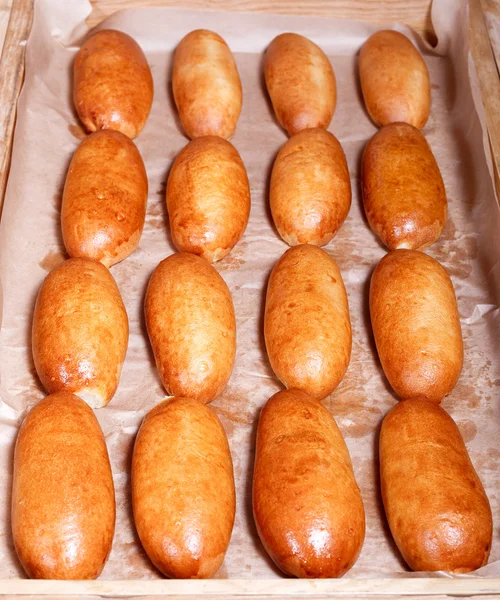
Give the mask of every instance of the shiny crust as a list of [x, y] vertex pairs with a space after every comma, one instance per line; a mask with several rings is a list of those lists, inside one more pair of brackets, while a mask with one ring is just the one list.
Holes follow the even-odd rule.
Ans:
[[126, 136], [118, 131], [104, 130], [90, 135], [80, 145], [73, 156], [66, 179], [63, 196], [61, 218], [62, 232], [65, 246], [69, 256], [89, 258], [100, 261], [108, 267], [124, 259], [131, 254], [138, 245], [144, 225], [148, 192], [148, 181], [143, 161], [135, 144]]
[[103, 434], [91, 409], [81, 399], [65, 391], [50, 395], [36, 405], [25, 419], [20, 429], [15, 447], [12, 504], [12, 533], [17, 554], [27, 574], [35, 579], [95, 579], [100, 575], [111, 549], [115, 524], [115, 499], [112, 473]]
[[219, 137], [209, 136], [193, 140], [179, 153], [172, 166], [167, 184], [166, 199], [172, 237], [175, 245], [179, 250], [200, 255], [211, 263], [221, 259], [229, 253], [243, 235], [250, 214], [250, 191], [248, 178], [244, 165], [238, 152], [230, 143]]
[[431, 99], [429, 74], [425, 63], [419, 52], [407, 37], [397, 31], [385, 30], [373, 34], [362, 46], [359, 57], [359, 69], [362, 90], [367, 111], [376, 125], [381, 126], [396, 122], [406, 122], [420, 129], [425, 125], [429, 116]]
[[41, 382], [50, 393], [65, 390], [76, 394], [95, 409], [107, 404], [117, 389], [128, 342], [128, 317], [118, 289], [108, 269], [96, 261], [80, 258], [71, 258], [55, 268], [46, 278], [39, 291], [34, 312], [32, 331], [32, 347], [35, 366]]
[[420, 397], [439, 403], [451, 392], [459, 377], [463, 362], [463, 344], [458, 310], [453, 285], [445, 269], [435, 260], [421, 252], [410, 250], [396, 250], [390, 252], [382, 259], [373, 273], [370, 289], [370, 312], [373, 331], [380, 360], [386, 376], [397, 395], [403, 399]]
[[234, 363], [236, 347], [236, 324], [231, 294], [224, 280], [205, 259], [188, 253], [176, 253], [161, 262], [151, 276], [145, 299], [145, 314], [147, 327], [157, 366], [164, 387], [169, 395], [191, 397], [205, 403], [210, 402], [220, 394], [230, 377]]
[[348, 301], [341, 274], [334, 260], [322, 249], [309, 245], [300, 245], [288, 250], [277, 263], [270, 276], [266, 299], [264, 329], [266, 347], [271, 365], [275, 373], [287, 388], [296, 388], [318, 399], [324, 398], [334, 390], [343, 378], [350, 359], [352, 340]]
[[464, 442], [454, 421], [440, 406], [425, 400], [399, 402], [387, 415], [382, 425], [380, 439], [380, 459], [382, 495], [386, 513], [395, 542], [409, 566], [416, 571], [443, 571], [463, 573], [477, 569], [487, 563], [492, 541], [492, 514], [487, 496], [467, 452]]
[[326, 129], [330, 123], [336, 106], [336, 79], [331, 65], [326, 55], [315, 43], [303, 36], [293, 33], [285, 33], [275, 37], [266, 51], [264, 61], [264, 72], [267, 89], [278, 121], [290, 136], [304, 129], [320, 127]]
[[351, 204], [351, 187], [346, 157], [338, 140], [330, 133], [320, 128], [303, 130], [292, 137], [282, 146], [273, 167], [270, 186], [270, 206], [275, 225], [281, 237], [291, 246], [307, 243], [323, 246], [331, 240], [346, 218]]
[[147, 414], [140, 429], [135, 443], [132, 464], [132, 498], [135, 524], [141, 541], [147, 554], [156, 567], [167, 576], [175, 578], [211, 578], [221, 566], [230, 541], [235, 515], [235, 491], [231, 456], [226, 434], [217, 416], [206, 406], [195, 400], [184, 398], [175, 398], [160, 403]]
[[190, 32], [182, 39], [175, 52], [172, 79], [173, 95], [183, 127], [188, 137], [195, 138], [210, 135], [230, 139], [234, 133], [242, 105], [242, 86], [233, 55], [222, 37], [211, 31], [201, 29]]
[[279, 568], [289, 575], [300, 577], [323, 578], [340, 577], [350, 569], [357, 559], [364, 541], [365, 529], [364, 507], [354, 475], [348, 450], [341, 433], [329, 412], [316, 400], [297, 390], [281, 391], [273, 396], [262, 410], [258, 426], [253, 489], [253, 512], [259, 535], [267, 551]]
[[131, 138], [135, 138], [142, 130], [148, 117], [153, 99], [153, 82], [149, 66], [142, 50], [135, 40], [126, 34], [115, 30], [101, 30], [87, 39], [76, 56], [74, 67], [74, 88], [73, 92], [75, 108], [83, 124], [90, 133], [102, 129], [112, 129], [120, 131]]
[[441, 233], [447, 218], [447, 202], [445, 188], [439, 168], [428, 143], [419, 130], [405, 123], [394, 123], [384, 127], [375, 134], [366, 147], [363, 157], [362, 178], [363, 199], [366, 216], [372, 229], [389, 249], [403, 248], [421, 250], [433, 243]]

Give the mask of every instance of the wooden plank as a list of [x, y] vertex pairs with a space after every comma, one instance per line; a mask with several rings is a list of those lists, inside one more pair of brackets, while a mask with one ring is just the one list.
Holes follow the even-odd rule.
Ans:
[[[21, 595], [10, 595], [4, 596], [0, 591], [0, 600], [39, 600], [41, 597], [44, 600], [101, 600], [103, 596], [75, 595], [56, 595], [40, 596], [39, 594]], [[305, 598], [304, 596], [286, 595], [279, 594], [274, 596], [254, 596], [251, 600], [325, 600], [326, 596], [309, 595]], [[351, 600], [397, 600], [394, 595], [359, 596], [358, 594], [342, 594], [342, 596], [333, 596], [334, 599]], [[406, 598], [409, 600], [451, 600], [451, 596], [438, 594], [430, 596], [415, 595], [407, 596], [398, 596], [397, 598]], [[126, 598], [126, 600], [158, 600], [159, 596], [142, 596], [138, 597], [118, 595], [116, 596], [108, 596], [107, 600], [120, 599]], [[208, 600], [244, 600], [245, 596], [236, 596], [228, 593], [220, 595], [212, 595], [208, 596]], [[460, 598], [471, 598], [474, 600], [491, 600], [496, 596], [488, 595], [480, 595], [466, 596], [460, 595]], [[188, 596], [177, 596], [169, 595], [162, 597], [169, 600], [189, 600]], [[198, 595], [195, 600], [202, 600]]]
[[[201, 9], [247, 11], [265, 12], [277, 14], [286, 14], [315, 16], [360, 20], [376, 23], [400, 21], [412, 27], [432, 43], [435, 38], [430, 15], [431, 0], [392, 0], [387, 3], [379, 0], [224, 0], [183, 0], [182, 9]], [[87, 21], [92, 28], [108, 16], [117, 11], [125, 8], [151, 6], [169, 6], [177, 8], [182, 7], [177, 0], [91, 0], [93, 11]]]
[[470, 0], [469, 5], [470, 19], [469, 34], [471, 50], [477, 73], [484, 108], [493, 164], [497, 199], [500, 199], [500, 79], [485, 20], [481, 0]]
[[10, 17], [0, 62], [0, 200], [0, 218], [2, 211], [10, 164], [13, 134], [17, 108], [17, 103], [24, 76], [24, 59], [27, 40], [31, 26], [33, 14], [33, 0], [14, 0], [12, 6]]
[[334, 580], [308, 580], [286, 579], [260, 580], [168, 580], [82, 581], [0, 580], [0, 595], [36, 595], [40, 597], [51, 597], [87, 595], [104, 597], [139, 598], [165, 596], [182, 600], [206, 597], [214, 600], [225, 597], [259, 600], [271, 600], [278, 597], [282, 600], [305, 598], [312, 600], [367, 596], [372, 599], [413, 597], [434, 598], [439, 595], [500, 597], [500, 579], [470, 578], [411, 578], [389, 579], [354, 579], [345, 578]]
[[499, 0], [481, 0], [481, 4], [485, 18], [486, 24], [494, 55], [497, 67], [500, 71], [500, 4]]
[[[44, 600], [101, 600], [102, 596], [74, 595], [56, 595], [40, 596], [39, 594], [21, 595], [10, 595], [4, 596], [0, 591], [0, 600], [39, 600], [41, 597]], [[384, 595], [380, 596], [360, 596], [356, 594], [344, 594], [341, 596], [337, 596], [336, 599], [349, 600], [396, 600], [395, 596], [388, 596]], [[450, 596], [446, 595], [437, 595], [429, 596], [414, 595], [405, 597], [409, 600], [451, 600]], [[284, 596], [281, 594], [274, 596], [254, 596], [251, 600], [299, 600], [298, 596]], [[117, 600], [125, 598], [128, 600], [158, 600], [158, 596], [144, 596], [136, 597], [119, 595], [121, 596], [109, 596], [107, 600]], [[225, 594], [221, 595], [208, 596], [208, 600], [244, 600], [245, 597]], [[493, 600], [491, 595], [459, 596], [462, 598], [471, 598], [474, 600]], [[325, 596], [308, 595], [306, 598], [301, 595], [300, 600], [325, 600]], [[187, 596], [175, 596], [169, 595], [162, 597], [169, 600], [188, 600]], [[202, 600], [198, 595], [195, 600]], [[406, 598], [402, 596], [397, 596], [400, 598]]]
[[0, 55], [8, 25], [12, 3], [12, 0], [0, 0]]

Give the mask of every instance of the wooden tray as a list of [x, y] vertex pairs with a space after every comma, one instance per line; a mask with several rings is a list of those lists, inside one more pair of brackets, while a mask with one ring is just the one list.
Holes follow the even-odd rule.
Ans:
[[[200, 581], [152, 580], [64, 582], [20, 579], [0, 580], [0, 598], [100, 598], [150, 598], [163, 596], [174, 599], [207, 597], [214, 600], [226, 598], [279, 599], [304, 598], [311, 600], [323, 598], [376, 598], [380, 600], [389, 598], [442, 599], [449, 597], [500, 598], [500, 579], [462, 578], [352, 579], [346, 578], [339, 580], [222, 580]], [[429, 41], [435, 39], [430, 18], [431, 0], [393, 0], [381, 3], [377, 0], [184, 0], [182, 8], [209, 8], [223, 10], [259, 11], [343, 18], [380, 23], [398, 21], [408, 24]], [[23, 80], [25, 45], [31, 26], [34, 0], [14, 0], [0, 63], [0, 218], [8, 175], [17, 103]], [[497, 198], [500, 190], [500, 80], [485, 21], [483, 9], [498, 11], [500, 19], [500, 9], [490, 0], [470, 0], [470, 44], [478, 75], [486, 117], [496, 181]], [[93, 10], [87, 22], [92, 27], [117, 10], [141, 6], [178, 6], [177, 0], [92, 0]]]

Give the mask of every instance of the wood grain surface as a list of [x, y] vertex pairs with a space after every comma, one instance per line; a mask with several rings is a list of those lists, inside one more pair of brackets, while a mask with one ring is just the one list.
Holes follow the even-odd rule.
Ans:
[[0, 598], [4, 600], [3, 595], [31, 595], [38, 598], [84, 597], [133, 598], [144, 600], [161, 596], [170, 600], [199, 600], [202, 596], [214, 600], [242, 599], [257, 600], [295, 600], [300, 599], [314, 600], [338, 598], [353, 600], [367, 597], [371, 600], [386, 600], [398, 598], [424, 599], [435, 600], [451, 596], [497, 599], [500, 594], [500, 579], [496, 578], [442, 578], [356, 579], [342, 578], [338, 579], [284, 579], [262, 580], [243, 579], [233, 580], [178, 580], [158, 579], [154, 580], [72, 581], [28, 580], [0, 580]]
[[490, 39], [497, 64], [498, 66], [500, 63], [500, 0], [481, 0], [481, 5], [486, 18], [486, 22]]
[[488, 31], [482, 0], [469, 0], [470, 20], [469, 37], [471, 52], [475, 63], [485, 114], [489, 138], [494, 171], [495, 184], [497, 199], [500, 198], [500, 82], [498, 68]]
[[34, 0], [14, 0], [11, 11], [0, 62], [0, 219], [10, 165], [11, 149], [18, 97], [21, 89], [24, 76], [24, 61], [26, 42], [31, 26]]
[[419, 33], [432, 40], [434, 35], [430, 15], [431, 0], [393, 0], [382, 2], [378, 0], [197, 0], [184, 0], [181, 7], [178, 0], [110, 0], [92, 0], [93, 10], [87, 21], [90, 27], [95, 26], [105, 18], [116, 11], [131, 7], [160, 6], [167, 6], [186, 9], [199, 9], [266, 12], [276, 14], [308, 15], [313, 16], [359, 20], [376, 23], [397, 21], [402, 22], [412, 27]]
[[8, 24], [12, 4], [12, 0], [0, 0], [0, 50], [3, 46], [3, 43]]

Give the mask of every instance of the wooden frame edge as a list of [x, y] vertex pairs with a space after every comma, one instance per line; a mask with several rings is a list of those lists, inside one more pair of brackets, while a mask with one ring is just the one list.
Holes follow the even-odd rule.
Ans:
[[477, 74], [486, 121], [493, 165], [495, 187], [498, 201], [500, 197], [500, 82], [499, 71], [491, 44], [481, 0], [469, 0], [469, 35], [470, 47]]
[[[436, 40], [431, 17], [431, 10], [432, 0], [392, 0], [384, 2], [377, 0], [355, 0], [354, 2], [333, 0], [302, 0], [291, 6], [286, 1], [278, 0], [183, 0], [181, 8], [254, 12], [265, 12], [273, 14], [290, 14], [332, 18], [357, 19], [373, 23], [390, 23], [396, 20], [400, 20], [410, 26], [431, 43]], [[93, 8], [92, 13], [88, 16], [87, 21], [89, 28], [93, 28], [106, 18], [115, 12], [127, 8], [151, 6], [157, 7], [161, 6], [179, 8], [179, 0], [109, 0], [90, 0]]]
[[34, 0], [13, 0], [12, 6], [0, 62], [0, 96], [1, 100], [0, 107], [0, 219], [2, 212], [10, 165], [12, 145], [18, 100], [24, 76], [26, 44], [32, 26]]
[[397, 579], [332, 579], [328, 580], [284, 579], [260, 580], [247, 579], [241, 580], [174, 580], [160, 579], [156, 580], [74, 581], [22, 580], [0, 580], [0, 595], [31, 595], [51, 597], [85, 595], [107, 597], [135, 598], [149, 596], [164, 596], [184, 598], [217, 597], [225, 596], [255, 598], [305, 598], [312, 600], [316, 598], [329, 598], [366, 596], [372, 598], [410, 597], [415, 595], [428, 597], [448, 595], [453, 596], [500, 596], [500, 578], [478, 578], [470, 577], [448, 578], [426, 578], [410, 577]]

